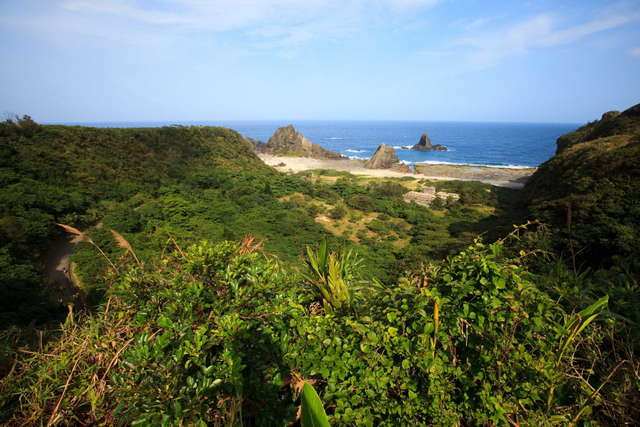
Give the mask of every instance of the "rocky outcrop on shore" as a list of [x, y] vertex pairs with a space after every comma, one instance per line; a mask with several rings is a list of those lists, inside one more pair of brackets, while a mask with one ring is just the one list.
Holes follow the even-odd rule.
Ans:
[[393, 147], [381, 143], [372, 157], [365, 162], [364, 167], [371, 169], [390, 169], [399, 172], [411, 172], [410, 168], [407, 165], [400, 162]]
[[338, 153], [325, 149], [319, 145], [312, 142], [306, 138], [291, 125], [278, 128], [266, 144], [262, 142], [254, 140], [250, 138], [246, 138], [253, 146], [258, 153], [263, 153], [275, 155], [301, 157], [310, 157], [320, 159], [344, 159], [345, 157]]
[[408, 192], [403, 195], [403, 199], [408, 203], [412, 201], [416, 202], [418, 204], [429, 207], [436, 199], [440, 199], [444, 201], [451, 200], [459, 200], [460, 196], [456, 193], [437, 192], [435, 187], [425, 187], [420, 191], [412, 191]]
[[440, 144], [432, 145], [429, 135], [425, 133], [421, 135], [419, 142], [412, 147], [413, 150], [424, 151], [448, 151], [447, 147]]

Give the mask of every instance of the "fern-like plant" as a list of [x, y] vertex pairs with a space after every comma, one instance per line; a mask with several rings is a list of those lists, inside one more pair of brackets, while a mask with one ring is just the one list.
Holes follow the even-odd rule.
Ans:
[[305, 277], [319, 292], [323, 300], [324, 307], [327, 312], [340, 313], [351, 310], [352, 306], [355, 281], [360, 267], [362, 263], [361, 259], [356, 256], [352, 250], [343, 250], [339, 252], [329, 252], [327, 241], [325, 239], [316, 251], [307, 246], [307, 256], [305, 262], [309, 270]]

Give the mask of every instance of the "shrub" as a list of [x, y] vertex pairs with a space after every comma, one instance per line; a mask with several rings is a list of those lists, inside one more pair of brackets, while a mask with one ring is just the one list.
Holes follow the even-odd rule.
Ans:
[[[530, 254], [506, 258], [502, 243], [487, 245], [478, 242], [439, 265], [430, 266], [391, 287], [373, 286], [357, 289], [352, 255], [331, 253], [325, 244], [308, 252], [308, 287], [294, 273], [281, 270], [276, 262], [261, 255], [249, 239], [243, 243], [197, 244], [160, 260], [153, 269], [132, 268], [107, 290], [108, 303], [95, 315], [76, 322], [70, 315], [59, 340], [52, 340], [42, 353], [29, 354], [4, 381], [0, 407], [13, 424], [51, 420], [100, 424], [211, 425], [245, 424], [282, 425], [295, 420], [296, 408], [292, 384], [304, 378], [315, 381], [332, 424], [357, 425], [404, 425], [543, 424], [553, 419], [561, 423], [590, 419], [589, 408], [599, 403], [597, 389], [602, 380], [592, 379], [588, 387], [574, 375], [590, 370], [576, 359], [584, 339], [596, 337], [594, 327], [605, 300], [576, 315], [567, 313], [535, 285], [522, 263]], [[324, 313], [315, 303], [319, 296], [324, 300]]]
[[342, 219], [347, 213], [347, 211], [345, 207], [340, 204], [333, 208], [333, 209], [329, 210], [329, 217], [336, 220]]

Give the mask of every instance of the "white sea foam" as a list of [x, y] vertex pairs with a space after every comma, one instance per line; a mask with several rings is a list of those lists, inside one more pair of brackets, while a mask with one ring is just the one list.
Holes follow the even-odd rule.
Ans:
[[367, 150], [352, 149], [349, 149], [345, 150], [345, 152], [356, 153], [362, 153], [366, 151]]
[[333, 140], [342, 140], [346, 138], [340, 137], [328, 137], [324, 139]]
[[397, 146], [397, 145], [395, 146], [391, 146], [395, 149], [402, 150], [407, 150], [412, 148], [412, 146], [408, 145]]
[[351, 155], [353, 156], [347, 156], [349, 159], [354, 160], [366, 160], [370, 159], [366, 157], [355, 156]]
[[479, 167], [500, 168], [509, 169], [530, 169], [535, 168], [534, 166], [516, 165], [499, 165], [483, 164], [461, 163], [452, 162], [436, 161], [428, 160], [426, 161], [414, 162], [414, 164], [421, 164], [444, 165], [462, 166]]

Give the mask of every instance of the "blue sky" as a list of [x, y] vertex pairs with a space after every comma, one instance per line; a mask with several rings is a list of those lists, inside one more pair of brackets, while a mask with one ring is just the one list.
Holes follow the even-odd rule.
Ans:
[[623, 109], [640, 102], [640, 0], [605, 1], [395, 0], [4, 0], [0, 1], [0, 112], [29, 114], [39, 121], [52, 122], [292, 119], [521, 121], [536, 122], [583, 122], [597, 118], [606, 110]]

